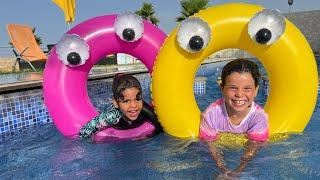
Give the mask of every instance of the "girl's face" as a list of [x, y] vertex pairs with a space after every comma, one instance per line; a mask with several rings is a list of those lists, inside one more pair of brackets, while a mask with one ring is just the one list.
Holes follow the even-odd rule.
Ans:
[[133, 88], [128, 88], [123, 91], [122, 93], [124, 98], [122, 99], [124, 100], [118, 100], [120, 101], [113, 100], [113, 103], [116, 108], [119, 108], [123, 115], [129, 119], [129, 120], [133, 121], [137, 119], [142, 109], [143, 105], [142, 98], [140, 92], [138, 88], [132, 87]]
[[258, 85], [256, 88], [255, 86], [255, 82], [251, 74], [252, 73], [244, 72], [242, 73], [234, 72], [227, 76], [226, 81], [224, 87], [220, 87], [225, 101], [226, 108], [229, 116], [242, 116], [246, 115], [249, 111], [253, 101], [257, 94], [258, 90]]

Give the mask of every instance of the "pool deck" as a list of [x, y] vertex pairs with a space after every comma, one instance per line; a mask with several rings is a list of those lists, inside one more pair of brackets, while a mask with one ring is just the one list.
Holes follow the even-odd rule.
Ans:
[[[42, 88], [42, 84], [43, 80], [42, 72], [23, 72], [19, 73], [0, 74], [0, 94], [20, 91]], [[127, 65], [118, 65], [102, 66], [104, 67], [99, 66], [95, 67], [91, 70], [89, 74], [88, 81], [113, 77], [114, 74], [118, 73], [122, 73], [139, 74], [148, 72], [147, 68], [142, 64], [129, 64]], [[231, 59], [227, 58], [211, 58], [213, 59], [208, 59], [203, 62], [203, 64], [219, 62]]]

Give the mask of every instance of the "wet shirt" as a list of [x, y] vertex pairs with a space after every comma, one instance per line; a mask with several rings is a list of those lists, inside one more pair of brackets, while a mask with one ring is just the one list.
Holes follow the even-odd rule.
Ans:
[[[157, 135], [158, 134], [163, 131], [162, 127], [159, 122], [155, 114], [153, 114], [154, 113], [153, 110], [149, 109], [144, 105], [143, 109], [142, 110], [137, 119], [133, 121], [129, 120], [125, 117], [121, 117], [117, 123], [111, 125], [112, 128], [120, 130], [126, 130], [136, 128], [140, 126], [147, 121], [148, 121], [155, 127], [155, 131], [154, 132], [151, 136]], [[153, 113], [151, 115], [147, 113]]]
[[219, 99], [213, 103], [204, 111], [200, 126], [199, 138], [207, 140], [216, 140], [217, 136], [219, 132], [226, 132], [238, 134], [247, 134], [248, 139], [256, 141], [267, 141], [269, 132], [268, 123], [268, 116], [260, 106], [253, 102], [250, 110], [246, 117], [243, 119], [239, 125], [233, 125], [229, 120], [224, 101], [223, 99]]
[[140, 126], [145, 122], [147, 121], [151, 123], [155, 128], [154, 132], [148, 137], [150, 137], [158, 134], [163, 131], [163, 129], [157, 118], [156, 114], [154, 113], [153, 109], [148, 103], [144, 102], [143, 103], [143, 107], [141, 112], [138, 117], [135, 121], [131, 121], [129, 120], [121, 114], [120, 110], [119, 110], [112, 105], [105, 111], [100, 114], [87, 123], [80, 129], [79, 136], [82, 139], [87, 139], [91, 137], [91, 135], [106, 128], [112, 127], [112, 128], [120, 130], [126, 130], [136, 128]]

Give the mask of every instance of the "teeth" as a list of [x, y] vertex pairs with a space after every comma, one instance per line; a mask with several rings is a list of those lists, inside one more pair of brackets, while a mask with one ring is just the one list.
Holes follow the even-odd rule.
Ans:
[[238, 105], [242, 105], [246, 103], [245, 102], [244, 100], [234, 100], [233, 102]]
[[129, 111], [129, 113], [136, 113], [138, 111], [136, 110], [131, 110], [133, 111]]

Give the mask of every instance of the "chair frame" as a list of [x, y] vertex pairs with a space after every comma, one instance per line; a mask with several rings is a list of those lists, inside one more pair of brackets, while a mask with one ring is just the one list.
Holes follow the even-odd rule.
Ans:
[[16, 64], [20, 61], [22, 60], [30, 65], [33, 70], [36, 71], [38, 70], [32, 65], [33, 64], [29, 61], [24, 59], [23, 58], [22, 56], [25, 51], [29, 49], [29, 47], [27, 47], [19, 54], [14, 48], [13, 51], [16, 57], [16, 60], [13, 66], [13, 71], [15, 71]]
[[[15, 53], [16, 59], [16, 60], [13, 66], [13, 71], [16, 71], [16, 67], [17, 63], [23, 62], [22, 61], [27, 63], [32, 69], [34, 71], [38, 71], [32, 63], [32, 62], [39, 61], [37, 60], [35, 60], [31, 61], [27, 59], [24, 58], [24, 53], [28, 51], [30, 47], [26, 46], [28, 47], [25, 47], [21, 52], [20, 54], [19, 51], [16, 47], [13, 42], [11, 43], [13, 43], [13, 50], [12, 48], [14, 55]], [[11, 36], [12, 36], [11, 33], [8, 28], [9, 24], [7, 26], [8, 32], [11, 40], [12, 42], [13, 40]], [[31, 27], [23, 25], [15, 24], [11, 24], [14, 25], [25, 26], [25, 27], [29, 28]], [[42, 60], [40, 59], [39, 59], [40, 62]], [[42, 52], [44, 53], [43, 50]]]

